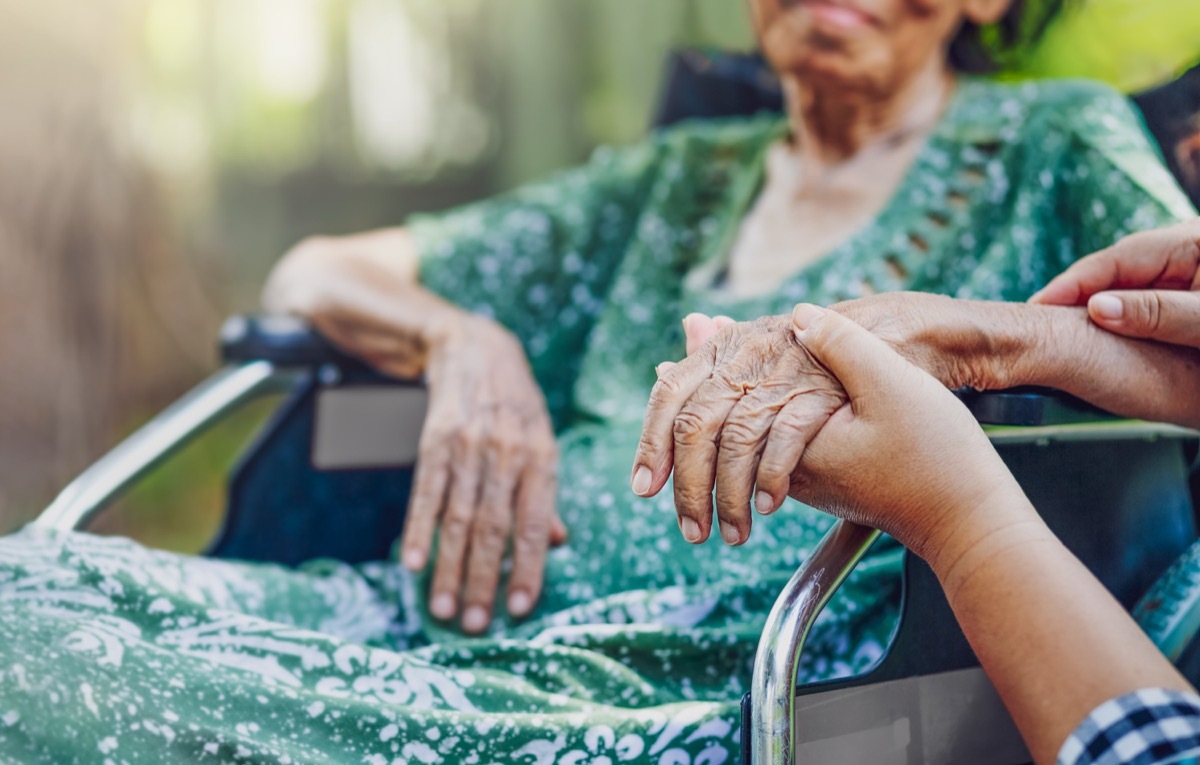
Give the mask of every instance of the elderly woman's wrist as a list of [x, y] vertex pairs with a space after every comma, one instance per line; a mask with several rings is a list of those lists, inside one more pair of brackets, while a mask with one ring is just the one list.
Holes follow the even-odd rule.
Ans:
[[949, 356], [960, 359], [959, 364], [962, 368], [960, 385], [980, 390], [997, 390], [1026, 385], [1060, 387], [1065, 376], [1071, 373], [1074, 363], [1071, 357], [1074, 343], [1069, 332], [1063, 332], [1062, 315], [1052, 308], [1015, 303], [972, 301], [960, 303], [968, 318], [958, 321], [970, 327], [968, 332], [959, 331], [958, 337], [965, 337]]
[[918, 363], [947, 386], [953, 388], [969, 387], [979, 390], [997, 390], [1021, 384], [1015, 380], [1025, 375], [1024, 367], [1028, 362], [1027, 353], [1032, 335], [1012, 304], [992, 302], [955, 300], [941, 302], [910, 342], [917, 349], [924, 349], [929, 358]]

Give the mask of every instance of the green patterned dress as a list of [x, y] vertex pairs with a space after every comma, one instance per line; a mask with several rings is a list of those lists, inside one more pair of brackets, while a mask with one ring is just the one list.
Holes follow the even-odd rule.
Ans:
[[[688, 545], [678, 535], [669, 490], [656, 499], [636, 499], [628, 489], [631, 460], [655, 363], [682, 355], [681, 317], [689, 311], [721, 312], [740, 319], [788, 311], [799, 300], [828, 303], [875, 291], [915, 289], [988, 299], [1021, 300], [1070, 262], [1134, 230], [1155, 227], [1192, 214], [1123, 98], [1095, 84], [1064, 82], [1013, 86], [965, 80], [887, 207], [860, 233], [762, 298], [732, 301], [712, 286], [763, 179], [765, 150], [787, 130], [779, 116], [679, 126], [630, 149], [601, 149], [586, 166], [489, 201], [411, 223], [422, 251], [421, 283], [468, 309], [494, 317], [521, 338], [554, 415], [563, 455], [558, 503], [572, 539], [548, 559], [545, 592], [531, 618], [515, 621], [500, 613], [488, 637], [470, 640], [427, 615], [426, 580], [388, 562], [353, 567], [321, 560], [295, 570], [206, 560], [153, 551], [126, 540], [20, 532], [0, 541], [0, 761], [27, 763], [538, 763], [724, 763], [738, 759], [738, 699], [747, 686], [757, 636], [777, 592], [830, 524], [828, 517], [796, 504], [757, 524], [745, 546]], [[809, 643], [802, 678], [828, 678], [862, 670], [880, 657], [895, 621], [900, 549], [884, 541], [868, 557], [827, 610]]]

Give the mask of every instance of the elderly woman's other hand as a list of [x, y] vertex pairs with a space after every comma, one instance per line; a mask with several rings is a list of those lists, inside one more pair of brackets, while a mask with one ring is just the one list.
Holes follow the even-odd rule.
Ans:
[[425, 376], [431, 398], [420, 441], [418, 466], [402, 539], [402, 562], [413, 571], [423, 570], [429, 560], [436, 530], [439, 544], [430, 593], [430, 612], [444, 620], [461, 613], [464, 631], [483, 632], [490, 623], [505, 553], [511, 542], [513, 563], [508, 583], [508, 611], [516, 616], [528, 614], [540, 594], [547, 547], [565, 540], [566, 530], [556, 511], [557, 446], [545, 402], [518, 340], [500, 325], [451, 305], [417, 285], [415, 252], [404, 229], [390, 229], [343, 237], [310, 239], [293, 248], [274, 269], [262, 299], [268, 310], [302, 315], [335, 344], [387, 374], [402, 377]]
[[1033, 297], [1030, 302], [1048, 305], [1087, 306], [1089, 315], [1095, 324], [1117, 334], [1200, 348], [1200, 223], [1199, 219], [1126, 237], [1111, 247], [1079, 260]]
[[730, 544], [740, 544], [750, 535], [750, 497], [756, 483], [760, 492], [754, 503], [761, 512], [775, 509], [787, 494], [792, 471], [807, 441], [845, 399], [841, 388], [795, 339], [789, 316], [768, 317], [745, 323], [717, 322], [693, 315], [688, 323], [701, 320], [715, 332], [681, 363], [660, 365], [659, 379], [652, 391], [632, 476], [632, 486], [637, 495], [650, 496], [661, 490], [674, 469], [674, 495], [683, 537], [696, 544], [708, 538], [711, 530], [715, 484], [721, 539]]

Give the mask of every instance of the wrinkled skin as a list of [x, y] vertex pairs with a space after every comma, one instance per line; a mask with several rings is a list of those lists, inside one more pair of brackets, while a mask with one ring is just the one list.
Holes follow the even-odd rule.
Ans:
[[718, 331], [680, 363], [661, 367], [659, 380], [653, 388], [635, 463], [634, 488], [643, 497], [659, 492], [674, 468], [674, 490], [681, 531], [690, 542], [702, 542], [710, 535], [712, 520], [712, 495], [715, 484], [721, 536], [729, 544], [742, 544], [750, 533], [750, 497], [753, 484], [781, 500], [788, 490], [790, 475], [807, 441], [845, 400], [839, 385], [795, 338], [790, 317], [784, 316], [731, 324]]
[[[539, 596], [548, 541], [562, 534], [555, 511], [557, 448], [547, 408], [517, 340], [493, 323], [470, 318], [459, 342], [434, 347], [425, 373], [431, 393], [430, 405], [421, 437], [417, 476], [404, 536], [405, 550], [428, 550], [437, 525], [441, 524], [430, 604], [433, 615], [446, 619], [461, 611], [464, 630], [480, 632], [490, 623], [493, 599], [499, 584], [500, 567], [511, 537], [513, 564], [508, 587], [510, 610], [526, 614]], [[457, 601], [462, 591], [462, 609]]]
[[364, 360], [385, 374], [409, 378], [424, 374], [430, 395], [429, 409], [420, 443], [417, 473], [403, 536], [403, 563], [412, 570], [422, 570], [430, 560], [435, 530], [439, 539], [430, 595], [430, 611], [438, 618], [449, 619], [461, 613], [463, 630], [479, 634], [490, 624], [504, 555], [511, 545], [513, 564], [508, 584], [508, 611], [517, 617], [529, 613], [540, 594], [547, 546], [564, 542], [567, 532], [555, 510], [557, 448], [545, 402], [518, 340], [497, 324], [458, 309], [415, 285], [415, 261], [405, 231], [393, 229], [339, 238], [315, 238], [301, 243], [284, 257], [265, 286], [263, 302], [270, 311], [302, 315], [341, 349]]
[[[685, 321], [689, 356], [678, 364], [659, 365], [660, 379], [652, 391], [634, 467], [634, 491], [646, 497], [661, 490], [672, 470], [681, 530], [689, 541], [701, 542], [710, 534], [713, 486], [723, 541], [738, 545], [748, 537], [751, 524], [750, 499], [761, 514], [775, 511], [791, 491], [793, 471], [810, 440], [845, 399], [843, 389], [794, 337], [791, 316], [775, 316], [744, 323], [692, 314]], [[981, 389], [1005, 387], [1004, 375], [988, 354], [964, 352], [982, 346], [985, 330], [970, 318], [969, 304], [939, 296], [914, 293], [892, 293], [836, 305], [833, 310], [852, 319], [949, 387], [971, 386]]]
[[[660, 380], [652, 392], [633, 472], [633, 490], [644, 497], [658, 492], [674, 469], [681, 529], [690, 541], [706, 539], [711, 511], [705, 490], [716, 487], [716, 515], [733, 529], [725, 541], [741, 543], [750, 531], [749, 496], [760, 513], [774, 512], [788, 495], [799, 498], [793, 468], [829, 416], [842, 402], [837, 384], [795, 338], [785, 338], [790, 317], [771, 317], [740, 325], [692, 314], [685, 323], [690, 354], [682, 363], [660, 365]], [[1098, 327], [1083, 308], [957, 300], [920, 293], [891, 293], [836, 305], [830, 311], [850, 318], [946, 387], [984, 390], [1033, 385], [1058, 388], [1120, 415], [1194, 426], [1200, 423], [1200, 358], [1196, 348], [1130, 339]], [[1160, 332], [1182, 332], [1195, 325], [1199, 304], [1174, 314], [1181, 322], [1159, 320]], [[1166, 306], [1200, 298], [1200, 293], [1182, 292], [1151, 298]], [[1156, 240], [1164, 251], [1175, 251], [1168, 241]], [[732, 421], [731, 439], [724, 429]]]

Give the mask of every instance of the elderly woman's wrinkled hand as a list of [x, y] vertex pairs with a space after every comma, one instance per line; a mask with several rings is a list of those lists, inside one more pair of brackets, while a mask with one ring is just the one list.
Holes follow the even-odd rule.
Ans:
[[467, 316], [456, 336], [431, 348], [426, 377], [432, 397], [421, 438], [417, 475], [404, 536], [405, 564], [414, 569], [423, 565], [436, 527], [440, 527], [430, 602], [431, 613], [446, 620], [461, 612], [464, 631], [481, 633], [490, 622], [506, 548], [512, 542], [512, 567], [508, 584], [508, 610], [518, 617], [529, 612], [540, 594], [548, 545], [566, 537], [555, 508], [558, 448], [544, 400], [517, 339], [492, 321]]
[[465, 631], [483, 632], [490, 623], [505, 553], [511, 542], [513, 562], [508, 584], [508, 611], [517, 617], [529, 613], [540, 593], [547, 547], [565, 540], [566, 530], [555, 509], [557, 447], [544, 400], [519, 341], [500, 325], [459, 309], [415, 285], [415, 257], [409, 235], [399, 228], [342, 237], [318, 237], [299, 244], [279, 262], [264, 291], [264, 304], [272, 311], [303, 316], [336, 345], [386, 374], [404, 378], [424, 374], [431, 398], [420, 441], [418, 465], [403, 536], [403, 563], [414, 572], [424, 569], [431, 556], [434, 533], [438, 531], [438, 548], [430, 594], [430, 612], [447, 620], [460, 613]]
[[756, 509], [767, 513], [780, 506], [790, 487], [791, 474], [808, 440], [845, 400], [841, 387], [795, 338], [790, 316], [775, 316], [744, 323], [727, 323], [682, 362], [659, 366], [659, 380], [653, 388], [632, 475], [633, 490], [645, 497], [660, 492], [674, 469], [674, 493], [681, 531], [687, 540], [696, 544], [708, 538], [711, 529], [713, 488], [715, 484], [721, 539], [730, 544], [740, 544], [750, 535], [750, 497], [757, 483]]
[[[661, 490], [672, 470], [681, 529], [690, 542], [708, 538], [714, 486], [722, 539], [733, 545], [746, 541], [751, 524], [750, 499], [759, 513], [772, 513], [792, 491], [792, 473], [810, 440], [845, 398], [839, 383], [794, 339], [790, 316], [770, 317], [747, 323], [736, 323], [730, 318], [691, 314], [684, 320], [688, 357], [682, 362], [661, 364], [659, 380], [651, 394], [632, 478], [634, 492], [647, 497]], [[997, 342], [977, 304], [921, 293], [892, 293], [839, 304], [830, 310], [853, 319], [901, 355], [949, 387], [971, 386], [980, 389], [1007, 387], [1006, 368], [992, 357]]]

